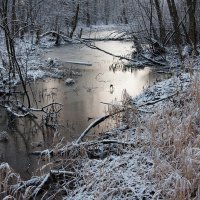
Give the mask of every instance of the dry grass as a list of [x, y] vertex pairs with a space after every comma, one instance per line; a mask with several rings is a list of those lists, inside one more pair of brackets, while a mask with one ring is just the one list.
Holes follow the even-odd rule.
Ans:
[[189, 88], [183, 92], [179, 91], [179, 95], [172, 100], [166, 103], [163, 107], [163, 109], [159, 109], [154, 115], [152, 115], [143, 128], [149, 135], [149, 140], [151, 156], [154, 162], [154, 166], [150, 173], [152, 180], [157, 181], [157, 188], [159, 192], [159, 196], [165, 199], [183, 200], [184, 199], [200, 199], [200, 103], [200, 97], [199, 93], [200, 89], [200, 82], [198, 76], [192, 78]]
[[[72, 143], [67, 144], [63, 147], [59, 143], [54, 149], [44, 151], [41, 157], [44, 164], [37, 172], [38, 177], [32, 179], [23, 184], [19, 177], [11, 170], [7, 164], [2, 164], [0, 168], [1, 180], [1, 186], [0, 190], [3, 194], [12, 195], [17, 199], [28, 199], [35, 193], [34, 199], [83, 199], [144, 199], [196, 200], [200, 199], [200, 91], [200, 79], [198, 75], [194, 76], [190, 74], [190, 78], [180, 84], [184, 86], [179, 87], [178, 82], [175, 88], [177, 95], [173, 97], [150, 106], [146, 106], [137, 108], [137, 104], [133, 106], [130, 96], [124, 91], [121, 105], [110, 107], [111, 112], [125, 108], [123, 115], [119, 115], [114, 118], [115, 122], [121, 125], [127, 125], [117, 129], [113, 130], [102, 136], [97, 141], [83, 142], [77, 145]], [[67, 178], [59, 175], [59, 179], [45, 183], [45, 185], [38, 194], [39, 186], [51, 177], [48, 171], [57, 169], [74, 174]], [[100, 142], [106, 139], [112, 141], [118, 141], [122, 143], [113, 143], [105, 144]], [[155, 97], [159, 96], [160, 90], [155, 88]]]

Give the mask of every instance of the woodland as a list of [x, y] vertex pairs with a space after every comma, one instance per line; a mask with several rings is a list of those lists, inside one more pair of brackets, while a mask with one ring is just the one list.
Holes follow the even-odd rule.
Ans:
[[[12, 168], [12, 164], [6, 162], [0, 148], [0, 199], [104, 199], [157, 199], [196, 200], [200, 199], [200, 92], [200, 79], [199, 73], [200, 59], [199, 55], [200, 29], [200, 0], [194, 0], [30, 0], [0, 0], [0, 118], [7, 116], [0, 128], [0, 147], [9, 141], [10, 135], [15, 134], [15, 128], [19, 120], [35, 120], [41, 117], [40, 126], [52, 130], [55, 138], [59, 135], [59, 129], [60, 125], [58, 119], [64, 105], [56, 101], [41, 106], [40, 102], [34, 95], [32, 84], [42, 79], [52, 78], [65, 80], [65, 84], [69, 87], [75, 84], [80, 74], [71, 67], [63, 72], [59, 67], [62, 62], [51, 58], [44, 61], [41, 54], [51, 48], [59, 48], [77, 44], [103, 53], [117, 59], [117, 63], [113, 64], [112, 68], [122, 67], [126, 71], [148, 67], [170, 77], [160, 80], [156, 79], [155, 83], [147, 87], [138, 96], [133, 97], [127, 93], [125, 88], [120, 102], [100, 102], [109, 108], [103, 116], [93, 119], [88, 118], [89, 124], [74, 141], [57, 140], [50, 148], [40, 148], [30, 153], [39, 164], [38, 168], [26, 179]], [[97, 45], [98, 41], [105, 42], [116, 41], [132, 43], [132, 48], [128, 55], [118, 55]], [[109, 119], [117, 126], [95, 137], [89, 138], [90, 131]], [[79, 57], [74, 61], [66, 61], [67, 64], [77, 64], [91, 67], [91, 62], [82, 62]], [[91, 37], [97, 29], [101, 32], [112, 30], [105, 36]], [[99, 82], [107, 82], [101, 79], [104, 73], [98, 73], [95, 78]], [[115, 85], [109, 83], [110, 93], [114, 90]], [[88, 93], [96, 88], [86, 87]], [[44, 94], [40, 93], [39, 97], [44, 98]], [[72, 91], [78, 93], [78, 89]]]

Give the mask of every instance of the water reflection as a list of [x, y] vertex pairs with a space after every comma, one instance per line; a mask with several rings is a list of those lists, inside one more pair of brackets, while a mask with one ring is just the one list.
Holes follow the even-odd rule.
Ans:
[[[111, 102], [115, 100], [120, 101], [122, 93], [124, 89], [132, 96], [137, 96], [146, 87], [155, 81], [158, 75], [149, 68], [139, 69], [128, 69], [118, 65], [111, 66], [115, 60], [110, 56], [101, 52], [78, 45], [70, 45], [48, 50], [44, 56], [44, 60], [49, 57], [54, 58], [58, 58], [63, 61], [75, 60], [75, 61], [92, 63], [92, 66], [69, 64], [64, 65], [64, 68], [70, 67], [79, 71], [82, 75], [75, 80], [77, 82], [72, 86], [66, 86], [64, 80], [50, 79], [40, 80], [31, 85], [34, 95], [32, 103], [39, 107], [55, 102], [63, 103], [63, 110], [58, 114], [59, 122], [57, 122], [63, 126], [59, 126], [59, 131], [60, 135], [56, 135], [52, 129], [44, 125], [44, 117], [41, 113], [37, 113], [38, 119], [31, 120], [27, 118], [26, 119], [17, 121], [17, 125], [15, 130], [9, 131], [9, 141], [6, 143], [0, 143], [0, 149], [2, 157], [1, 161], [6, 161], [26, 178], [33, 170], [37, 166], [37, 162], [30, 156], [30, 152], [51, 147], [63, 137], [66, 139], [63, 141], [71, 141], [78, 137], [83, 130], [87, 127], [91, 120], [103, 115], [108, 106], [99, 102]], [[110, 42], [98, 42], [96, 45], [105, 50], [119, 55], [128, 53], [130, 51], [132, 44], [128, 43], [117, 42], [112, 41]], [[91, 131], [98, 134], [115, 125], [112, 121], [106, 121], [103, 125]], [[7, 117], [1, 120], [1, 131], [6, 129]]]

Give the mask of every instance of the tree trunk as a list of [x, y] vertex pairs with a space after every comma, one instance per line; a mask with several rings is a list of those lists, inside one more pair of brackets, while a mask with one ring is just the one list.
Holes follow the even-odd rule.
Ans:
[[78, 21], [79, 9], [79, 4], [78, 4], [76, 9], [76, 13], [74, 17], [72, 18], [72, 22], [71, 23], [72, 29], [70, 34], [70, 38], [72, 38], [75, 30], [76, 30], [77, 25]]
[[11, 34], [12, 36], [16, 36], [17, 31], [18, 32], [17, 28], [18, 30], [17, 26], [17, 22], [16, 11], [16, 0], [13, 0], [12, 3], [12, 14], [11, 19], [12, 17], [11, 26]]
[[122, 12], [123, 22], [126, 24], [128, 24], [128, 20], [126, 14], [125, 6], [125, 2], [126, 1], [122, 0], [123, 8]]
[[87, 27], [89, 27], [91, 23], [90, 15], [89, 6], [89, 0], [87, 0], [86, 5], [86, 10], [87, 8], [86, 15], [86, 23]]
[[163, 20], [163, 16], [160, 6], [160, 1], [158, 0], [154, 0], [156, 10], [159, 26], [160, 40], [162, 42], [163, 42], [165, 38], [166, 34], [166, 31]]
[[173, 0], [167, 0], [168, 8], [169, 8], [170, 16], [172, 20], [173, 27], [175, 32], [175, 41], [178, 51], [180, 57], [182, 60], [181, 52], [181, 48], [182, 40], [181, 33], [179, 25], [179, 18], [177, 10], [175, 3], [175, 1]]
[[[2, 24], [1, 28], [3, 29], [6, 42], [6, 48], [8, 56], [9, 62], [9, 75], [8, 73], [9, 79], [9, 83], [11, 84], [11, 79], [14, 78], [15, 78], [15, 73], [17, 72], [21, 81], [25, 94], [27, 98], [28, 104], [29, 109], [30, 107], [30, 100], [26, 87], [26, 81], [24, 80], [20, 66], [17, 60], [16, 53], [15, 54], [14, 39], [12, 33], [9, 26], [8, 15], [8, 0], [4, 0], [3, 2], [0, 2], [0, 15], [2, 19]], [[11, 77], [11, 73], [12, 75], [14, 77]], [[9, 86], [11, 87], [11, 85]]]
[[189, 29], [188, 34], [189, 32], [189, 37], [193, 46], [194, 53], [197, 54], [198, 54], [197, 49], [197, 35], [196, 20], [195, 16], [197, 1], [195, 0], [186, 0], [187, 6], [189, 10], [188, 14], [189, 16]]

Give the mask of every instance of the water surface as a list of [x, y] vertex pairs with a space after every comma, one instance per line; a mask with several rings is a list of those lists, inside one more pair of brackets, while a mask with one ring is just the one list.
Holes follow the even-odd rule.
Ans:
[[[57, 58], [64, 62], [71, 61], [84, 62], [91, 63], [91, 66], [72, 64], [64, 64], [64, 68], [70, 68], [79, 72], [82, 76], [75, 77], [75, 84], [72, 86], [66, 86], [65, 80], [51, 79], [50, 78], [37, 81], [31, 85], [35, 96], [38, 108], [53, 102], [58, 102], [63, 104], [63, 110], [59, 113], [58, 118], [59, 128], [59, 134], [55, 134], [52, 130], [43, 126], [41, 119], [43, 118], [42, 113], [37, 113], [38, 119], [33, 120], [25, 119], [20, 119], [13, 123], [18, 127], [9, 132], [9, 139], [7, 143], [0, 143], [1, 161], [7, 161], [16, 171], [21, 173], [24, 178], [29, 177], [37, 166], [37, 161], [28, 153], [38, 150], [42, 150], [46, 148], [50, 148], [63, 137], [65, 142], [74, 140], [79, 137], [80, 133], [96, 118], [104, 115], [108, 106], [100, 102], [109, 103], [120, 100], [124, 89], [133, 97], [141, 93], [143, 89], [153, 83], [159, 75], [149, 68], [129, 70], [119, 69], [117, 70], [109, 67], [118, 61], [112, 57], [102, 52], [85, 47], [79, 44], [76, 45], [68, 45], [49, 49], [43, 54], [44, 59], [53, 58]], [[132, 47], [132, 43], [126, 42], [108, 41], [110, 42], [95, 42], [98, 47], [117, 55], [124, 55], [130, 52]], [[97, 134], [101, 133], [115, 126], [112, 121], [108, 121], [97, 129], [91, 130]], [[1, 117], [1, 130], [7, 130], [7, 119], [4, 113]]]

